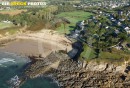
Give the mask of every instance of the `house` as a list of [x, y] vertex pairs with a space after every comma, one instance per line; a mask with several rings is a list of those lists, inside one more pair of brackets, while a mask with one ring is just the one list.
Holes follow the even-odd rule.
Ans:
[[118, 6], [114, 4], [114, 6], [113, 4], [111, 8], [114, 8], [118, 7]]
[[82, 30], [84, 30], [84, 25], [85, 25], [84, 21], [85, 23], [84, 19], [80, 24], [81, 31]]
[[81, 30], [77, 29], [75, 29], [75, 33], [78, 34], [79, 34]]
[[120, 50], [124, 47], [120, 46], [116, 46], [114, 47], [118, 50]]
[[112, 15], [110, 15], [109, 18], [110, 20], [114, 20], [114, 16]]
[[110, 27], [108, 26], [104, 27], [107, 29]]
[[130, 34], [130, 28], [129, 27], [125, 27], [124, 30], [128, 33], [126, 34]]
[[117, 24], [118, 26], [122, 26], [120, 25], [123, 23], [119, 22]]
[[123, 19], [118, 19], [123, 22], [124, 21], [126, 20], [122, 18]]
[[120, 31], [116, 29], [115, 32], [117, 34], [121, 33], [120, 32]]
[[5, 20], [7, 21], [3, 21], [1, 22], [7, 23], [11, 23], [11, 21]]

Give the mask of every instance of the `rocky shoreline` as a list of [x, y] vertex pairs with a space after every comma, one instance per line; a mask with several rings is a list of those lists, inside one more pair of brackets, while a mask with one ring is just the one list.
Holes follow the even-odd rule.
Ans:
[[[51, 75], [51, 77], [58, 81], [59, 84], [61, 88], [88, 88], [92, 87], [97, 88], [112, 88], [110, 87], [117, 88], [129, 88], [130, 84], [130, 72], [129, 74], [130, 67], [128, 64], [124, 64], [121, 66], [108, 63], [98, 63], [94, 61], [87, 62], [83, 61], [84, 62], [78, 62], [78, 63], [72, 60], [64, 53], [60, 51], [58, 52], [53, 52], [45, 58], [43, 59], [38, 60], [32, 64], [26, 69], [25, 74], [26, 76], [30, 78], [35, 78], [44, 75], [48, 76]], [[43, 57], [38, 57], [38, 58], [42, 58]], [[38, 59], [37, 58], [33, 58], [36, 59]]]
[[[41, 54], [37, 54], [37, 56], [34, 56], [34, 54], [30, 54], [33, 55], [28, 57], [32, 60], [32, 61], [30, 65], [26, 68], [24, 73], [24, 77], [21, 77], [23, 83], [28, 79], [26, 78], [31, 78], [31, 79], [43, 76], [48, 76], [55, 79], [59, 84], [61, 88], [88, 88], [92, 87], [97, 88], [112, 88], [110, 87], [117, 88], [129, 88], [130, 86], [130, 67], [129, 62], [124, 61], [122, 65], [116, 65], [111, 63], [103, 62], [97, 63], [96, 61], [92, 60], [90, 62], [82, 61], [77, 61], [79, 62], [74, 61], [67, 55], [67, 51], [71, 50], [71, 43], [63, 37], [63, 38], [59, 38], [59, 36], [52, 37], [53, 34], [52, 33], [54, 32], [49, 31], [44, 32], [37, 33], [37, 35], [33, 34], [19, 36], [19, 38], [17, 37], [13, 37], [1, 40], [0, 45], [4, 45], [11, 41], [18, 39], [22, 39], [26, 40], [29, 39], [33, 39], [33, 42], [28, 41], [29, 43], [29, 45], [25, 45], [24, 44], [27, 43], [26, 41], [21, 43], [21, 42], [16, 44], [16, 42], [12, 44], [11, 48], [13, 51], [15, 46], [15, 49], [17, 45], [17, 49], [19, 48], [19, 50], [23, 49], [27, 51], [30, 46], [30, 51], [27, 52], [31, 53], [30, 52], [33, 47], [35, 52], [33, 53], [37, 53], [39, 52], [35, 50], [39, 47], [37, 45], [39, 42], [38, 43], [35, 41], [34, 43], [34, 40], [39, 40], [40, 42], [40, 46], [42, 43], [42, 41], [45, 42], [44, 40], [48, 40], [47, 42], [50, 43], [49, 37], [54, 42], [51, 42], [52, 46], [50, 50], [49, 46], [50, 48], [50, 45], [46, 44], [46, 46], [48, 45], [47, 49], [49, 49], [50, 54], [45, 54], [48, 56], [44, 57], [43, 58], [42, 53], [46, 53], [41, 51]], [[55, 45], [57, 46], [61, 46], [57, 49], [58, 48], [54, 48], [54, 45], [58, 43], [60, 45]], [[48, 35], [51, 37], [46, 36], [46, 38], [45, 37], [46, 32], [48, 32]], [[68, 48], [68, 50], [64, 51], [66, 48], [67, 46]], [[22, 46], [23, 45], [22, 49], [18, 46]], [[65, 40], [63, 41], [62, 41], [63, 39]], [[13, 49], [12, 46], [13, 46], [14, 46]], [[15, 51], [18, 52], [18, 50]], [[22, 44], [22, 45], [21, 45], [18, 44]], [[10, 46], [9, 49], [10, 51]], [[59, 48], [62, 47], [64, 48]]]

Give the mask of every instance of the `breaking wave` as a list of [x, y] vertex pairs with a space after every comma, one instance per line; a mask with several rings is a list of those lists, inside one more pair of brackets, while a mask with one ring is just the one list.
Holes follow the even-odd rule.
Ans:
[[11, 62], [11, 63], [15, 63], [15, 59], [9, 58], [4, 58], [0, 59], [0, 66], [4, 65], [3, 64]]

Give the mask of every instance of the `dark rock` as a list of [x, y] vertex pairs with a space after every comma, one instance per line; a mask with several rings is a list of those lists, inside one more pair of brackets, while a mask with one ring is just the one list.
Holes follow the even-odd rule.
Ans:
[[[112, 88], [110, 87], [119, 88], [129, 88], [130, 84], [130, 76], [127, 74], [124, 75], [121, 71], [125, 68], [124, 67], [113, 65], [114, 64], [102, 63], [98, 64], [94, 62], [91, 62], [85, 63], [85, 66], [78, 66], [78, 63], [70, 59], [65, 53], [59, 52], [54, 52], [45, 58], [46, 59], [39, 60], [34, 63], [27, 69], [25, 73], [28, 77], [33, 78], [37, 77], [41, 75], [52, 75], [53, 78], [58, 81], [61, 86], [61, 88], [88, 88], [92, 87], [97, 88]], [[52, 67], [51, 68], [47, 68], [57, 61], [59, 61], [58, 67], [56, 69]], [[127, 70], [129, 70], [128, 66], [126, 69]], [[83, 61], [82, 63], [84, 63]]]

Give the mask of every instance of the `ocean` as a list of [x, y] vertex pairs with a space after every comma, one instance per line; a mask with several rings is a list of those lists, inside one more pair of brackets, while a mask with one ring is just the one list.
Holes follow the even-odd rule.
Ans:
[[[11, 87], [8, 82], [11, 78], [17, 75], [17, 76], [21, 76], [25, 68], [30, 61], [29, 59], [25, 57], [19, 56], [15, 54], [4, 52], [0, 52], [0, 88], [9, 88]], [[21, 88], [59, 88], [57, 84], [50, 78], [46, 77], [41, 77], [34, 79], [30, 79], [25, 82], [22, 86], [19, 87]]]

